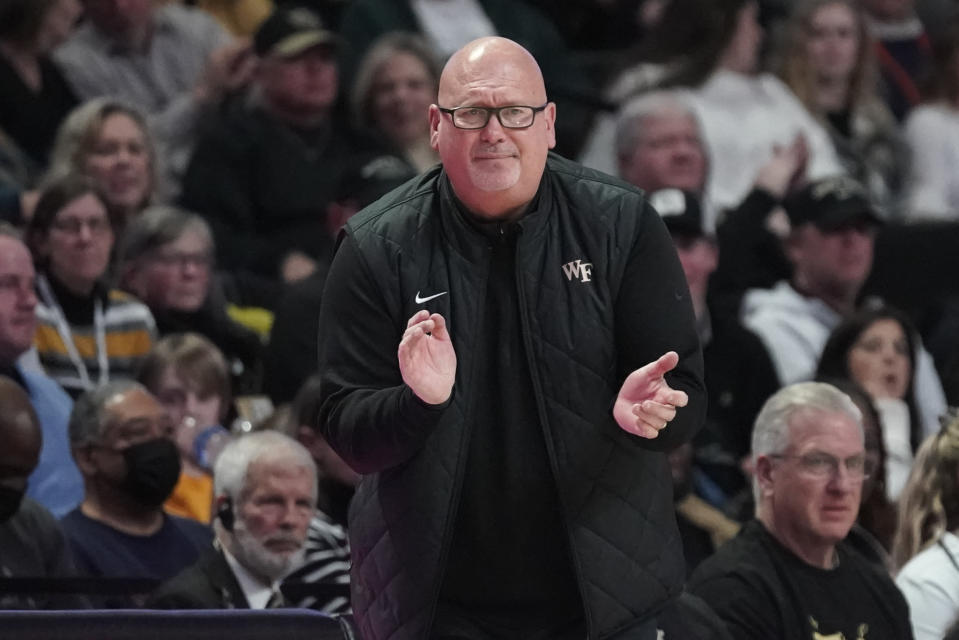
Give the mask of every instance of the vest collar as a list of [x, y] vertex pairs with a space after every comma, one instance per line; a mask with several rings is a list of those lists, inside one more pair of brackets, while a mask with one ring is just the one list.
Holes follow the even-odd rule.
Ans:
[[517, 220], [499, 223], [479, 221], [456, 196], [446, 171], [441, 171], [439, 178], [439, 192], [441, 213], [453, 246], [472, 261], [476, 261], [484, 257], [488, 236], [500, 232], [520, 235], [520, 242], [523, 237], [536, 238], [546, 229], [551, 218], [552, 189], [549, 170], [547, 166], [538, 189], [526, 212]]

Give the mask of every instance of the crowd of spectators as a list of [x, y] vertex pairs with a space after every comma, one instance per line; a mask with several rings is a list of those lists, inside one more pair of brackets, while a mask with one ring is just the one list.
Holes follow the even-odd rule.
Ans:
[[[347, 504], [359, 479], [317, 432], [317, 333], [323, 290], [338, 232], [352, 214], [439, 162], [427, 117], [446, 57], [474, 38], [497, 34], [516, 40], [536, 56], [557, 111], [557, 152], [642, 189], [669, 229], [686, 276], [704, 355], [709, 404], [706, 422], [694, 440], [670, 454], [676, 510], [694, 590], [709, 605], [727, 605], [715, 553], [737, 539], [727, 557], [767, 542], [755, 517], [772, 508], [774, 480], [755, 473], [780, 451], [755, 451], [754, 423], [766, 401], [784, 387], [813, 379], [833, 383], [858, 405], [866, 452], [859, 516], [847, 539], [872, 569], [894, 576], [910, 608], [915, 638], [941, 638], [959, 617], [958, 421], [943, 416], [959, 396], [959, 289], [945, 271], [920, 288], [939, 297], [927, 305], [870, 274], [897, 272], [908, 280], [932, 256], [953, 256], [959, 216], [959, 10], [945, 0], [282, 0], [0, 0], [0, 433], [8, 443], [0, 469], [0, 571], [5, 576], [146, 579], [138, 594], [113, 597], [89, 591], [70, 598], [3, 597], [5, 608], [224, 606], [262, 608], [297, 603], [332, 613], [348, 612]], [[273, 481], [311, 503], [295, 522], [266, 524], [253, 497]], [[231, 445], [262, 429], [284, 432], [283, 439], [232, 451]], [[941, 239], [914, 252], [906, 242], [923, 231]], [[209, 597], [189, 591], [208, 578], [216, 589]], [[15, 415], [29, 415], [30, 429], [14, 433]], [[269, 446], [287, 453], [260, 466]], [[242, 577], [215, 593], [230, 570]], [[287, 457], [304, 473], [287, 479]], [[17, 558], [24, 544], [42, 561]], [[28, 497], [5, 504], [8, 490]]]

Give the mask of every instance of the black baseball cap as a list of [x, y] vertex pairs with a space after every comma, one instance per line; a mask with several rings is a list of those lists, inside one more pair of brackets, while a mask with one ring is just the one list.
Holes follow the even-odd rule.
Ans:
[[835, 176], [814, 181], [784, 199], [783, 204], [793, 228], [809, 223], [824, 231], [834, 230], [858, 222], [866, 222], [879, 226], [884, 222], [870, 201], [868, 194], [862, 184], [848, 176]]
[[292, 7], [279, 7], [265, 20], [255, 34], [253, 42], [255, 53], [261, 57], [272, 55], [283, 57], [293, 57], [315, 46], [322, 45], [338, 49], [342, 42], [340, 36], [325, 28], [319, 16], [311, 10], [304, 7], [294, 6]]
[[703, 215], [700, 199], [693, 192], [672, 188], [667, 188], [651, 192], [648, 196], [648, 201], [661, 217], [670, 233], [690, 237], [702, 237], [707, 235], [703, 223]]

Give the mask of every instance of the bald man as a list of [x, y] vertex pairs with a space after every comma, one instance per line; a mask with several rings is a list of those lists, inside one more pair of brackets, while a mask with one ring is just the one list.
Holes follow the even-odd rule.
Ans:
[[[38, 464], [42, 442], [42, 434], [37, 416], [26, 393], [17, 383], [5, 376], [0, 376], [0, 452], [0, 576], [18, 578], [56, 578], [76, 575], [66, 546], [64, 536], [56, 520], [44, 507], [25, 496], [28, 478]], [[76, 596], [35, 594], [25, 594], [0, 590], [0, 609], [34, 609], [41, 608], [74, 609], [88, 606], [84, 600]]]
[[684, 276], [665, 227], [639, 190], [549, 153], [555, 142], [556, 107], [547, 97], [538, 64], [526, 50], [505, 38], [483, 38], [452, 55], [441, 76], [438, 103], [430, 106], [431, 141], [443, 163], [366, 208], [347, 224], [328, 277], [321, 314], [321, 431], [338, 453], [363, 477], [351, 508], [352, 603], [363, 638], [515, 638], [656, 638], [655, 612], [680, 592], [684, 570], [671, 501], [670, 478], [663, 452], [688, 438], [702, 422], [705, 408], [701, 355]]

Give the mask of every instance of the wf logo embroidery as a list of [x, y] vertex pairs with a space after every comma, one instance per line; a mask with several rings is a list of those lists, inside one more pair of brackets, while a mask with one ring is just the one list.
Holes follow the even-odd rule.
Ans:
[[579, 279], [582, 283], [591, 282], [593, 264], [578, 259], [574, 261], [562, 265], [563, 272], [566, 276], [568, 281], [572, 281], [574, 277]]

